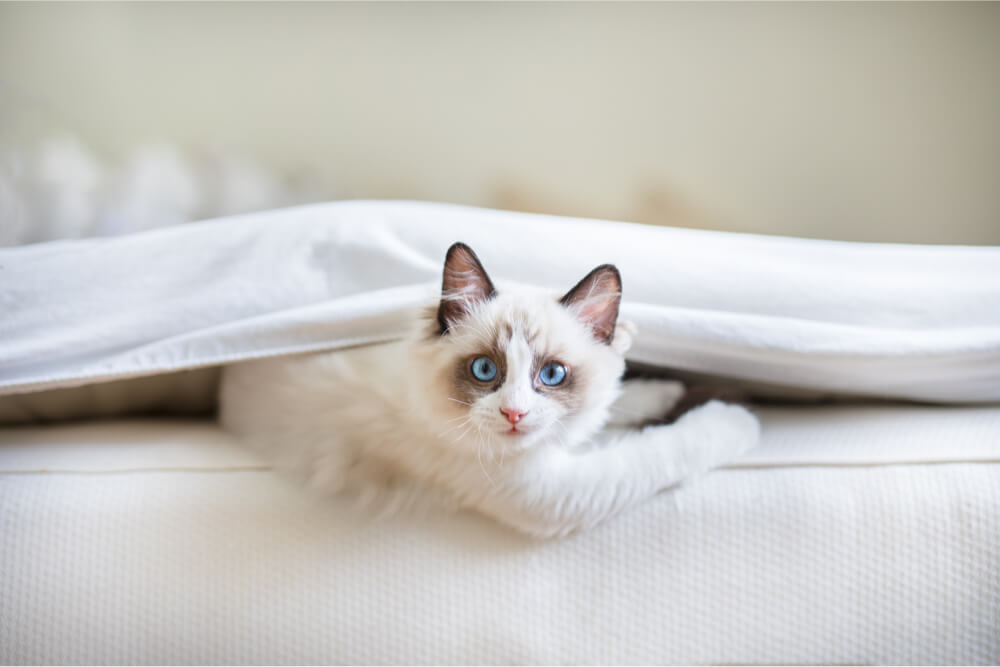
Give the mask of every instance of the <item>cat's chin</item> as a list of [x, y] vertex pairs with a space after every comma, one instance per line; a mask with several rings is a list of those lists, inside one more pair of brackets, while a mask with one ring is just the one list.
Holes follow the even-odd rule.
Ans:
[[510, 429], [499, 431], [495, 438], [499, 440], [505, 445], [511, 446], [515, 448], [521, 448], [525, 447], [527, 443], [534, 439], [537, 434], [535, 431], [524, 430], [520, 429], [510, 428]]
[[509, 429], [503, 430], [499, 429], [493, 432], [491, 439], [495, 447], [511, 453], [523, 452], [532, 448], [542, 443], [544, 439], [543, 429]]

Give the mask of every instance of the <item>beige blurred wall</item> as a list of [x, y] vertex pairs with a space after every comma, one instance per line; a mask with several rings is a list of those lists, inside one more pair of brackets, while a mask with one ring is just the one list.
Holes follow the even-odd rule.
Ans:
[[1000, 244], [1000, 3], [858, 3], [528, 4], [445, 3], [293, 4], [24, 4], [0, 3], [0, 121], [6, 138], [23, 139], [55, 128], [69, 130], [109, 155], [150, 139], [238, 150], [294, 175], [311, 176], [330, 196], [414, 198], [734, 230], [856, 240]]

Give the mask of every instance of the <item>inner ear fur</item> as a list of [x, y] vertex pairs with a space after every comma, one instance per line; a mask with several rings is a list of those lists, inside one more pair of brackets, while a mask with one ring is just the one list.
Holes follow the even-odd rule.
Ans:
[[605, 264], [595, 268], [560, 299], [560, 303], [571, 310], [581, 321], [589, 327], [600, 342], [607, 344], [612, 342], [619, 311], [622, 288], [620, 273], [614, 265]]
[[441, 299], [437, 316], [441, 335], [445, 334], [467, 316], [476, 305], [495, 296], [496, 291], [492, 282], [474, 251], [464, 243], [456, 242], [447, 251], [443, 272]]

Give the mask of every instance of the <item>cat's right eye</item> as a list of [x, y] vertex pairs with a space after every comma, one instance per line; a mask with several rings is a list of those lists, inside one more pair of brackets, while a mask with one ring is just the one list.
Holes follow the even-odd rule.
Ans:
[[473, 376], [478, 380], [482, 382], [489, 382], [494, 380], [497, 376], [497, 366], [490, 358], [483, 356], [474, 359], [471, 364], [470, 369]]

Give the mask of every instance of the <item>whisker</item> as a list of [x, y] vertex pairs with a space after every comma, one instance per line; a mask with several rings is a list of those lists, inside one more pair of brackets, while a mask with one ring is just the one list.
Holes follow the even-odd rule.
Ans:
[[568, 437], [569, 429], [560, 418], [556, 418], [554, 422], [561, 430], [556, 432], [556, 436], [559, 443], [564, 449], [569, 449]]
[[484, 440], [480, 438], [477, 445], [477, 459], [480, 466], [486, 477], [490, 482], [491, 486], [495, 486], [495, 482], [490, 475], [482, 461], [482, 445], [484, 444]]
[[437, 434], [439, 438], [440, 437], [444, 437], [445, 435], [465, 426], [471, 421], [471, 417], [466, 417], [464, 421], [449, 428]]
[[482, 431], [482, 427], [483, 426], [479, 425], [479, 436], [484, 439], [488, 446], [490, 454], [490, 458], [491, 462], [496, 463], [496, 454], [492, 446], [492, 440], [486, 440], [483, 436]]
[[472, 430], [472, 425], [468, 425], [466, 429], [453, 439], [453, 443], [458, 443], [458, 441], [463, 440], [468, 434]]

